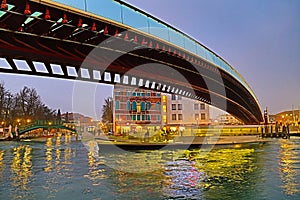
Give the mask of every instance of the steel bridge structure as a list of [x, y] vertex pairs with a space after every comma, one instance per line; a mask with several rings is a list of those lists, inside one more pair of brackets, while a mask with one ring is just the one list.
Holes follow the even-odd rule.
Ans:
[[0, 73], [12, 73], [51, 77], [110, 84], [119, 84], [175, 94], [204, 102], [226, 111], [241, 120], [246, 124], [258, 124], [263, 121], [261, 108], [255, 95], [245, 80], [231, 65], [218, 55], [202, 44], [181, 31], [137, 8], [122, 1], [104, 0], [98, 1], [74, 0], [2, 0], [0, 12]]

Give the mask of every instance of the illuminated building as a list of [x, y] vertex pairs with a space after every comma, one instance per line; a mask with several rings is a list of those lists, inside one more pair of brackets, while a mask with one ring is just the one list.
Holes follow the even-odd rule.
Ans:
[[114, 87], [113, 97], [114, 101], [113, 111], [114, 127], [116, 134], [120, 133], [139, 132], [148, 130], [151, 131], [155, 131], [157, 130], [166, 123], [166, 97], [161, 93], [137, 88], [121, 86], [118, 85]]
[[206, 104], [202, 102], [189, 99], [180, 96], [174, 95], [168, 95], [168, 103], [167, 116], [168, 125], [207, 125], [210, 123], [209, 116], [209, 106]]

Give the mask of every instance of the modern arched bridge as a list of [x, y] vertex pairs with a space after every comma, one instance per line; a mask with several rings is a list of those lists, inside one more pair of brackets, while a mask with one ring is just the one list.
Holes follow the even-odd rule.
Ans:
[[74, 79], [111, 84], [119, 84], [144, 88], [169, 93], [173, 93], [205, 102], [228, 112], [248, 124], [257, 124], [263, 121], [262, 113], [258, 102], [253, 92], [241, 75], [226, 61], [203, 45], [182, 32], [138, 9], [121, 1], [105, 0], [97, 1], [75, 0], [2, 0], [0, 15], [0, 72], [25, 74], [70, 79]]

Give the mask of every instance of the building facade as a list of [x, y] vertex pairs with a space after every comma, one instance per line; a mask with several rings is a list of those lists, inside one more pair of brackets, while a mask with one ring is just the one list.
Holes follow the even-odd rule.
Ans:
[[168, 95], [167, 124], [171, 126], [175, 126], [175, 125], [179, 126], [196, 125], [208, 125], [210, 122], [209, 110], [209, 106], [206, 104], [202, 102], [193, 100], [179, 96], [175, 95]]
[[166, 100], [167, 102], [166, 96], [159, 92], [152, 91], [136, 88], [116, 85], [114, 88], [113, 96], [114, 102], [113, 112], [114, 126], [114, 130], [116, 134], [120, 134], [136, 132], [142, 132], [146, 130], [155, 131], [162, 126], [166, 124], [166, 111], [167, 113]]

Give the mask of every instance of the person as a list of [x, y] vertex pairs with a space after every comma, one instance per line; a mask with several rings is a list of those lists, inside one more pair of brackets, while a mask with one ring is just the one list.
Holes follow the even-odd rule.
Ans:
[[287, 123], [286, 127], [287, 133], [287, 137], [290, 138], [289, 132], [290, 133], [289, 127], [289, 123]]

